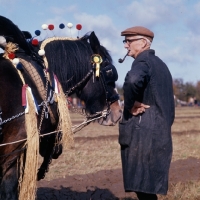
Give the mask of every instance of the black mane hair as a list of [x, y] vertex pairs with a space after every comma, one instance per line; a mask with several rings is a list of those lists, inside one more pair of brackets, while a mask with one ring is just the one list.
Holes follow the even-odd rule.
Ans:
[[[101, 55], [104, 62], [103, 61], [102, 67], [108, 63], [112, 63], [112, 59], [110, 55], [108, 50], [104, 47], [100, 45], [100, 48], [95, 52], [91, 45], [91, 35], [89, 35], [77, 40], [57, 40], [49, 42], [45, 47], [45, 54], [47, 58], [50, 72], [54, 72], [60, 81], [64, 91], [66, 91], [77, 83], [84, 78], [85, 75], [92, 69], [91, 58], [92, 55], [97, 53]], [[96, 36], [94, 37], [98, 40]]]

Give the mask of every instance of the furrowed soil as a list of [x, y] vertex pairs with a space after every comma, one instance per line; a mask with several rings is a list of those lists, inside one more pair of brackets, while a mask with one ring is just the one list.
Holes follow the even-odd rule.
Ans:
[[[137, 200], [135, 193], [124, 193], [120, 153], [120, 147], [118, 143], [118, 125], [111, 127], [105, 127], [95, 123], [93, 123], [76, 133], [74, 137], [75, 141], [75, 146], [73, 149], [65, 150], [59, 158], [53, 161], [50, 165], [49, 170], [44, 179], [38, 182], [37, 199], [40, 200], [113, 200], [117, 199], [122, 200]], [[159, 195], [159, 200], [184, 200], [188, 199], [193, 200], [200, 200], [200, 108], [196, 107], [183, 107], [179, 108], [176, 108], [176, 117], [172, 128], [173, 148], [173, 157], [170, 169], [169, 178], [169, 190], [166, 196]], [[73, 125], [80, 123], [83, 118], [75, 114], [71, 114], [71, 117]]]

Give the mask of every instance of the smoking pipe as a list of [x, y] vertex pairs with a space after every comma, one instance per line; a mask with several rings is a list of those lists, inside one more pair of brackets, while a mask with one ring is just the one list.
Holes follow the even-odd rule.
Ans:
[[130, 51], [131, 50], [129, 50], [126, 55], [125, 55], [123, 59], [120, 58], [118, 61], [119, 63], [123, 63], [126, 57]]

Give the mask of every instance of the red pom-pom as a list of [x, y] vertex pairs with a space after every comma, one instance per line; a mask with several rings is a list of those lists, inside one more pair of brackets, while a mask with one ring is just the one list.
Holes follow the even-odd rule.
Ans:
[[32, 45], [37, 46], [38, 46], [39, 43], [37, 39], [33, 39], [32, 41]]
[[54, 28], [54, 26], [55, 25], [52, 24], [48, 25], [48, 29], [51, 30], [55, 29]]
[[81, 30], [82, 29], [82, 25], [81, 24], [77, 24], [76, 26], [77, 30]]
[[9, 53], [8, 55], [9, 59], [14, 59], [15, 58], [15, 54], [13, 53]]

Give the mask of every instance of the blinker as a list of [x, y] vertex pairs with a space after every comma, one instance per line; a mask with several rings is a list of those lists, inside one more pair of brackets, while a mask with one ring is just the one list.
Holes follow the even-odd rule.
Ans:
[[103, 67], [102, 72], [104, 76], [105, 80], [107, 84], [112, 83], [113, 83], [118, 80], [118, 74], [116, 69], [115, 66], [114, 66], [111, 64], [107, 65], [104, 69]]

